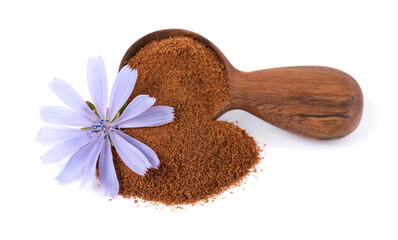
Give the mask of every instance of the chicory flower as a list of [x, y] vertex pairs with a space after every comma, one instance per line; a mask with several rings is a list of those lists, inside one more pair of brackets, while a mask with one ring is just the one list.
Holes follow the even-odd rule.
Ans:
[[153, 106], [155, 99], [146, 95], [139, 95], [126, 106], [127, 101], [133, 90], [137, 77], [137, 71], [132, 69], [127, 65], [120, 70], [113, 85], [108, 103], [107, 77], [104, 63], [101, 57], [89, 58], [87, 75], [89, 92], [92, 98], [93, 104], [88, 105], [78, 93], [68, 84], [63, 80], [55, 78], [50, 84], [51, 90], [70, 108], [58, 107], [45, 107], [41, 108], [40, 114], [43, 121], [50, 124], [79, 127], [78, 128], [51, 126], [40, 129], [38, 133], [37, 140], [41, 143], [54, 146], [41, 157], [44, 163], [55, 163], [67, 157], [71, 157], [65, 167], [56, 178], [61, 185], [74, 181], [83, 173], [82, 187], [95, 177], [97, 161], [101, 186], [106, 196], [114, 196], [118, 194], [119, 184], [114, 167], [111, 149], [112, 144], [123, 162], [133, 171], [143, 176], [149, 168], [158, 168], [159, 160], [155, 152], [144, 144], [124, 133], [120, 128], [133, 128], [157, 126], [171, 122], [174, 116], [172, 107], [164, 106]]

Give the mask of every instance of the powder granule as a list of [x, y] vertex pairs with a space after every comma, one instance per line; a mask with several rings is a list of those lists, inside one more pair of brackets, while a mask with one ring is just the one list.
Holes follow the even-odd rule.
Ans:
[[128, 65], [138, 70], [138, 77], [134, 91], [129, 101], [140, 94], [147, 94], [156, 98], [156, 105], [165, 105], [175, 107], [175, 118], [173, 122], [162, 126], [145, 128], [124, 129], [126, 133], [152, 148], [159, 157], [160, 163], [158, 169], [149, 169], [145, 176], [138, 175], [129, 169], [120, 159], [113, 148], [114, 163], [120, 186], [119, 193], [125, 197], [137, 197], [145, 200], [158, 202], [169, 205], [191, 204], [219, 194], [225, 190], [241, 181], [259, 161], [259, 149], [254, 140], [245, 131], [230, 123], [221, 121], [216, 121], [211, 118], [228, 97], [228, 77], [224, 66], [214, 52], [201, 43], [191, 38], [179, 36], [157, 41], [152, 41], [141, 49], [128, 61]]

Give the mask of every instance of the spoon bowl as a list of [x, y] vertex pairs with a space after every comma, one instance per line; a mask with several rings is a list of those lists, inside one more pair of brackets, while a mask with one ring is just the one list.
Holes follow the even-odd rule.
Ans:
[[250, 72], [244, 72], [235, 68], [215, 45], [201, 35], [186, 30], [176, 29], [168, 29], [154, 32], [147, 35], [138, 40], [127, 50], [120, 64], [120, 69], [143, 47], [151, 41], [165, 39], [175, 36], [183, 36], [190, 37], [202, 43], [215, 52], [219, 59], [224, 63], [229, 79], [229, 97], [214, 116], [214, 120], [227, 111], [234, 109], [242, 109], [254, 115], [275, 126], [300, 136], [313, 139], [323, 140], [336, 139], [346, 136], [356, 129], [362, 117], [363, 105], [363, 97], [361, 89], [353, 77], [335, 68], [319, 66], [304, 66], [286, 67], [267, 69]]

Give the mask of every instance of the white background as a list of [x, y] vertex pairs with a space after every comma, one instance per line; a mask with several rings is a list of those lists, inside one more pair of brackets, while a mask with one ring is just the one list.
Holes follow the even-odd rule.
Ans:
[[[231, 1], [220, 3], [213, 1], [175, 2], [123, 1], [1, 1], [0, 6], [1, 156], [0, 165], [0, 239], [295, 239], [398, 239], [398, 123], [397, 85], [398, 77], [398, 8], [390, 1], [279, 1], [267, 2]], [[242, 187], [209, 204], [172, 211], [168, 208], [149, 207], [124, 199], [109, 200], [101, 195], [101, 190], [78, 189], [78, 183], [60, 187], [54, 178], [66, 162], [44, 166], [38, 159], [48, 148], [35, 142], [35, 136], [39, 128], [44, 126], [39, 117], [39, 107], [49, 105], [63, 105], [49, 90], [48, 84], [55, 76], [66, 80], [88, 99], [86, 80], [86, 62], [89, 56], [102, 55], [107, 67], [109, 79], [113, 81], [121, 59], [128, 47], [141, 37], [153, 31], [166, 28], [183, 28], [199, 33], [213, 42], [238, 69], [247, 71], [275, 67], [301, 65], [323, 65], [338, 68], [352, 75], [362, 87], [365, 102], [363, 119], [357, 130], [347, 137], [337, 141], [320, 142], [303, 139], [280, 130], [242, 111], [229, 112], [220, 118], [229, 121], [237, 121], [261, 144], [266, 144], [264, 157], [258, 167], [264, 170]]]

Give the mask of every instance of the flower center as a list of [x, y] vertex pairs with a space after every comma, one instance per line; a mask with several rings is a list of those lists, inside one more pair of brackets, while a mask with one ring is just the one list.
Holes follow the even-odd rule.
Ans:
[[113, 125], [109, 120], [104, 120], [100, 119], [100, 120], [95, 121], [91, 126], [87, 127], [90, 137], [99, 137], [99, 139], [105, 139], [109, 134], [113, 134], [118, 128], [118, 126], [117, 125]]

